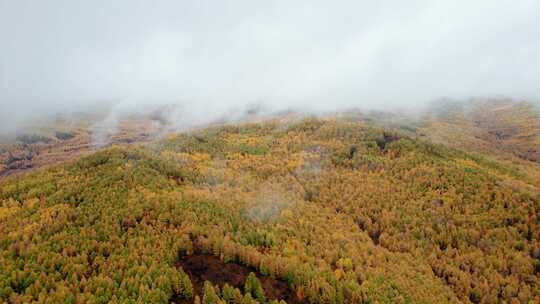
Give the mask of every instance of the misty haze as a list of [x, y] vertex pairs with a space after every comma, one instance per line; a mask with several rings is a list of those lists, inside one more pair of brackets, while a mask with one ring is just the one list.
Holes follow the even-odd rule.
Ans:
[[540, 1], [425, 1], [134, 1], [0, 0], [0, 303], [335, 303], [540, 303]]

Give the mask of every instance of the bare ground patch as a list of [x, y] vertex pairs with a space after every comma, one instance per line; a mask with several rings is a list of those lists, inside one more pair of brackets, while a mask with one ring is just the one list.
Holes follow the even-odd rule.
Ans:
[[[256, 269], [232, 262], [228, 263], [224, 262], [214, 255], [199, 253], [195, 253], [179, 260], [175, 266], [181, 267], [189, 276], [193, 285], [194, 293], [202, 298], [204, 281], [208, 281], [221, 287], [226, 283], [243, 291], [243, 286], [248, 275], [252, 272], [257, 276], [265, 292], [266, 298], [270, 300], [285, 300], [288, 304], [303, 303], [297, 297], [294, 291], [285, 282], [259, 274]], [[175, 296], [170, 303], [193, 303], [193, 299], [186, 300]]]

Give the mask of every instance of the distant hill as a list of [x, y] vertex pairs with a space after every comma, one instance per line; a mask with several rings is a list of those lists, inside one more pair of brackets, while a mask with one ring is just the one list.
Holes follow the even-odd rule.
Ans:
[[518, 102], [511, 100], [485, 100], [480, 101], [474, 101], [466, 105], [458, 104], [453, 107], [449, 105], [443, 106], [428, 113], [422, 123], [424, 124], [422, 129], [430, 139], [439, 141], [445, 144], [490, 154], [509, 153], [521, 159], [540, 163], [540, 111], [532, 104], [524, 102]]
[[433, 110], [423, 117], [420, 121], [418, 130], [421, 137], [429, 141], [464, 150], [508, 165], [515, 168], [528, 177], [536, 186], [540, 188], [540, 111], [538, 107], [531, 103], [502, 99], [500, 100], [473, 100], [466, 104], [456, 105], [444, 111]]
[[106, 124], [106, 120], [102, 116], [91, 113], [68, 118], [64, 117], [42, 121], [38, 124], [28, 126], [11, 135], [0, 138], [0, 178], [27, 172], [35, 169], [60, 163], [64, 161], [71, 160], [96, 151], [97, 149], [115, 144], [126, 144], [147, 142], [155, 138], [159, 132], [159, 128], [155, 126], [153, 117], [146, 116], [136, 117], [125, 117], [114, 122], [113, 126]]

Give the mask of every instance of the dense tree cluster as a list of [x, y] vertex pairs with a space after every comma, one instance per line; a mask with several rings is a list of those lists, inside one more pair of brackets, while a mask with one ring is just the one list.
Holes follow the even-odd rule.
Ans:
[[279, 300], [269, 300], [255, 275], [249, 275], [242, 289], [205, 283], [201, 293], [197, 293], [188, 275], [175, 264], [179, 257], [193, 253], [195, 249], [218, 256], [224, 261], [253, 267], [261, 274], [285, 281], [302, 301], [310, 303], [454, 303], [540, 302], [540, 201], [536, 186], [509, 164], [410, 138], [392, 131], [367, 127], [354, 121], [306, 119], [292, 123], [272, 122], [214, 128], [172, 137], [150, 146], [134, 149], [112, 148], [74, 162], [3, 182], [0, 189], [0, 303], [168, 303], [174, 296], [189, 299], [195, 303], [275, 303]]

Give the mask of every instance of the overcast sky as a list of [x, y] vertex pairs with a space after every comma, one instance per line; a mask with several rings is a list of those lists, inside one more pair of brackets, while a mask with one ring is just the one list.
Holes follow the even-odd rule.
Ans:
[[25, 116], [106, 103], [137, 105], [176, 103], [204, 111], [217, 112], [254, 103], [270, 104], [277, 108], [302, 107], [313, 109], [338, 109], [352, 106], [383, 109], [398, 106], [414, 106], [439, 97], [507, 96], [537, 99], [540, 95], [540, 0], [414, 1], [237, 1], [33, 0], [0, 0], [0, 127], [6, 128]]

